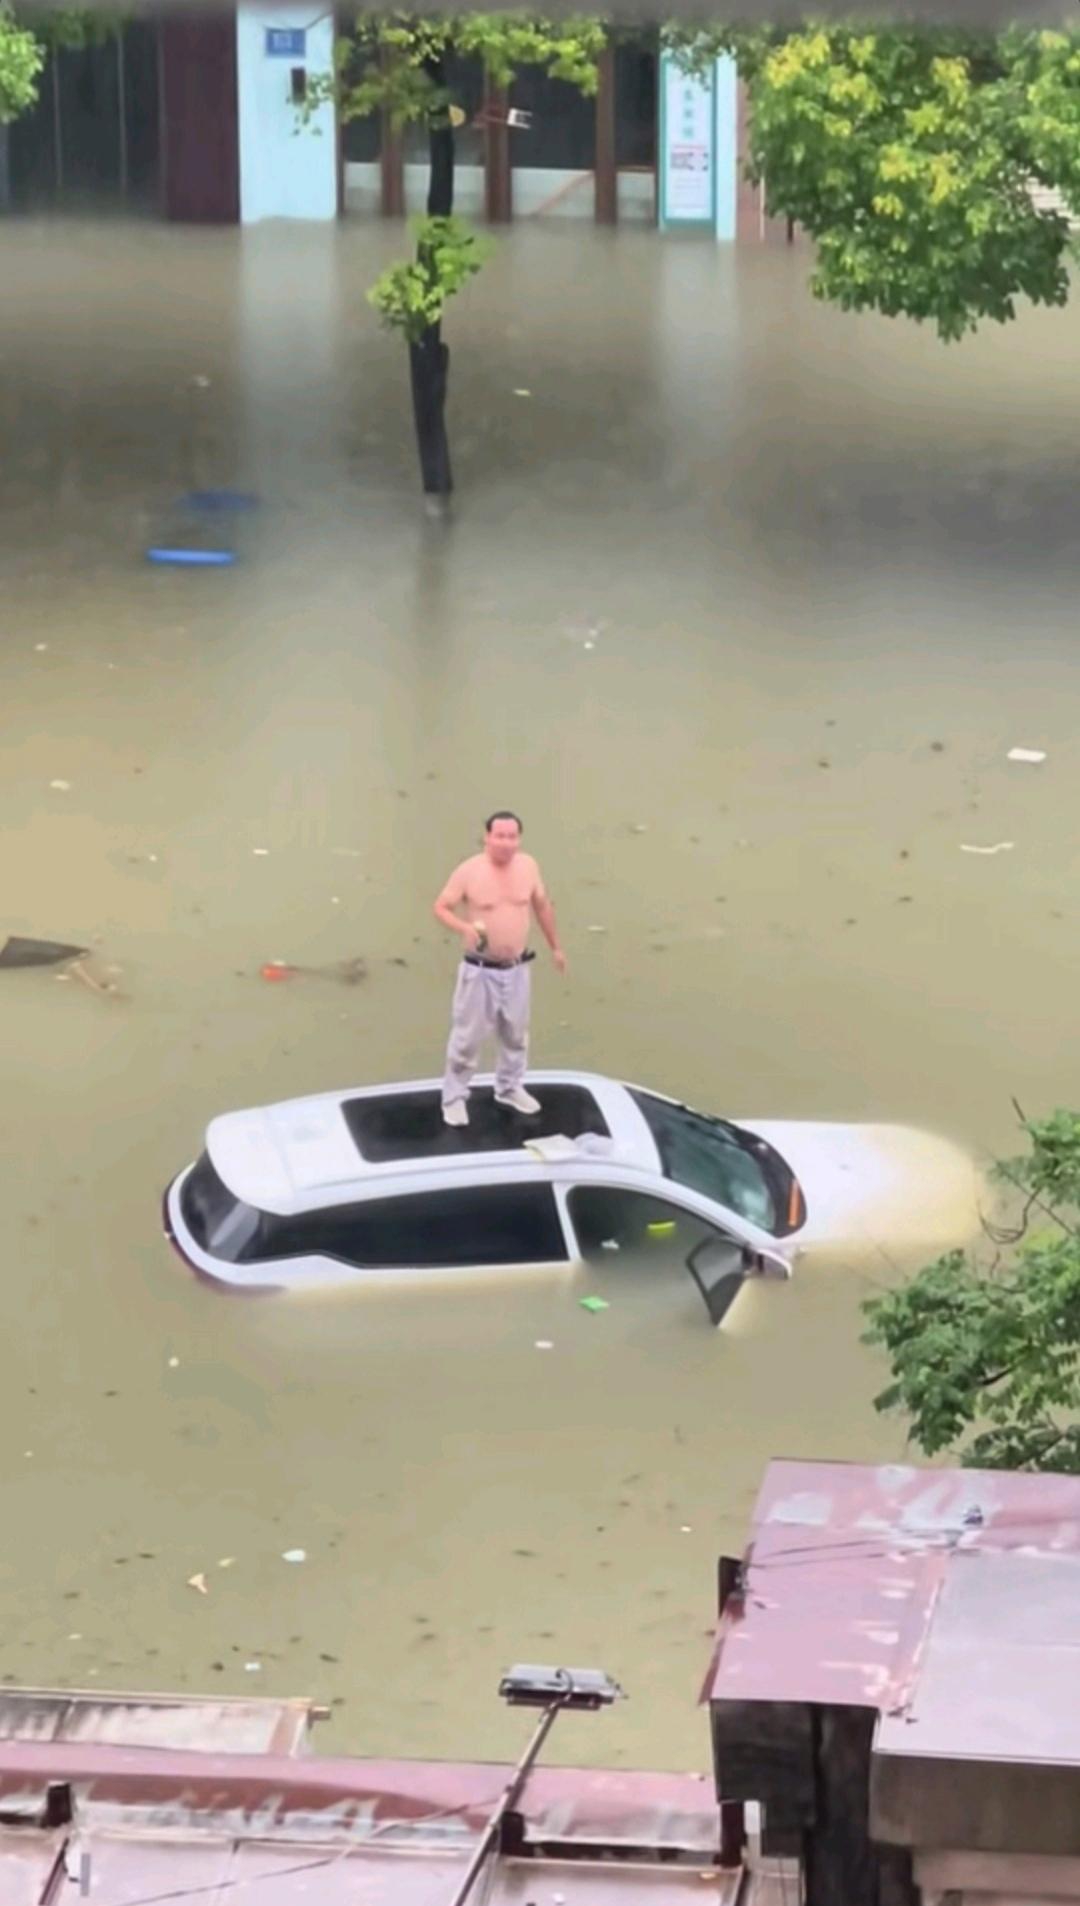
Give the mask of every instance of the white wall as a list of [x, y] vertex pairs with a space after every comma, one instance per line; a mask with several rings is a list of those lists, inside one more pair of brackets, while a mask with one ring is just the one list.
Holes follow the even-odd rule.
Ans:
[[[263, 7], [254, 0], [240, 0], [237, 10], [237, 44], [241, 222], [246, 224], [269, 218], [332, 220], [337, 214], [336, 126], [333, 105], [322, 107], [310, 124], [297, 131], [297, 114], [291, 99], [292, 67], [304, 65], [310, 75], [331, 70], [333, 54], [333, 29], [331, 16], [309, 27], [310, 9], [298, 8], [295, 18], [278, 7]], [[304, 56], [273, 57], [266, 53], [266, 29], [293, 27], [306, 27]]]
[[[594, 174], [534, 168], [513, 168], [513, 206], [515, 219], [533, 217], [594, 218]], [[620, 221], [653, 223], [654, 216], [654, 182], [652, 173], [620, 172], [618, 180], [618, 208]], [[377, 163], [349, 162], [345, 169], [345, 211], [361, 214], [376, 214], [380, 204], [380, 169]], [[455, 211], [464, 217], [482, 222], [484, 210], [484, 174], [481, 166], [462, 164], [455, 168]], [[423, 163], [404, 166], [406, 210], [410, 216], [424, 212], [429, 170]]]

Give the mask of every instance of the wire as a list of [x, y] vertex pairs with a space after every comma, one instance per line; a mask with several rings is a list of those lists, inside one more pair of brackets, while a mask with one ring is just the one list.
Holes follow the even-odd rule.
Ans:
[[209, 1884], [167, 1891], [128, 1902], [128, 1906], [164, 1906], [168, 1903], [203, 1897], [243, 1886], [253, 1886], [267, 1881], [327, 1868], [355, 1854], [360, 1853], [380, 1834], [401, 1828], [417, 1828], [476, 1809], [487, 1811], [496, 1804], [496, 1799], [465, 1802], [432, 1811], [427, 1814], [377, 1822], [369, 1834], [327, 1855], [308, 1861], [262, 1873], [215, 1880]]

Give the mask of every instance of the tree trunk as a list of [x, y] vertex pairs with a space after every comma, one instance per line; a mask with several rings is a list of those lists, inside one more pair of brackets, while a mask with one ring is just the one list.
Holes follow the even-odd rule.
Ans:
[[[448, 498], [454, 488], [445, 420], [445, 408], [449, 369], [449, 351], [441, 337], [441, 325], [430, 326], [419, 341], [409, 345], [410, 369], [415, 426], [424, 493], [430, 497]], [[429, 130], [429, 185], [427, 209], [428, 217], [450, 217], [453, 213], [455, 140], [448, 109]], [[428, 73], [437, 87], [445, 86], [445, 68], [442, 59], [429, 63]]]

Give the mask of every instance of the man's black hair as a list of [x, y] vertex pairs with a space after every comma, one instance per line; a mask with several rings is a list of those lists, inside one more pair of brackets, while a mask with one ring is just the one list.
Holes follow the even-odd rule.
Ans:
[[485, 821], [485, 833], [489, 833], [496, 822], [502, 820], [512, 821], [516, 824], [519, 833], [523, 833], [523, 825], [519, 816], [511, 810], [505, 809], [496, 811]]

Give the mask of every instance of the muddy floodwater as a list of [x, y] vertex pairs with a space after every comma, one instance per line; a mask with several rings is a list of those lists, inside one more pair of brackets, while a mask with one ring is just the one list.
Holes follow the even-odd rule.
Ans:
[[[567, 1723], [557, 1757], [696, 1769], [708, 1755], [696, 1694], [707, 1656], [717, 1553], [740, 1541], [769, 1455], [898, 1459], [904, 1432], [870, 1408], [884, 1372], [858, 1341], [864, 1293], [970, 1223], [974, 1159], [1012, 1140], [1011, 1094], [1033, 1110], [1076, 1099], [1078, 488], [1080, 319], [1042, 314], [948, 350], [915, 330], [842, 318], [810, 302], [803, 255], [519, 226], [453, 313], [452, 431], [460, 496], [452, 525], [425, 522], [418, 506], [402, 350], [377, 332], [362, 291], [402, 238], [384, 228], [201, 235], [159, 228], [8, 222], [0, 231], [0, 663], [1, 929], [90, 945], [127, 997], [101, 996], [49, 971], [0, 972], [2, 1180], [0, 1670], [9, 1682], [311, 1695], [335, 1705], [322, 1744], [388, 1753], [489, 1755], [520, 1741], [494, 1690], [511, 1659], [605, 1666], [633, 1696], [616, 1715]], [[189, 1277], [161, 1238], [160, 1194], [218, 1110], [315, 1090], [438, 1071], [453, 970], [429, 903], [490, 807], [518, 806], [561, 913], [571, 975], [536, 966], [536, 1062], [601, 1068], [732, 1115], [883, 1121], [942, 1136], [941, 1159], [912, 1174], [910, 1223], [815, 1260], [789, 1284], [753, 1287], [715, 1334], [682, 1266], [663, 1250], [565, 1275], [416, 1283], [303, 1302], [222, 1298]], [[239, 560], [230, 570], [154, 570], [144, 550], [185, 532], [177, 498], [220, 485], [257, 493], [260, 505], [231, 525]], [[327, 963], [364, 954], [366, 982], [261, 981], [263, 962]], [[1041, 765], [1008, 762], [1014, 745], [1046, 751]]]

